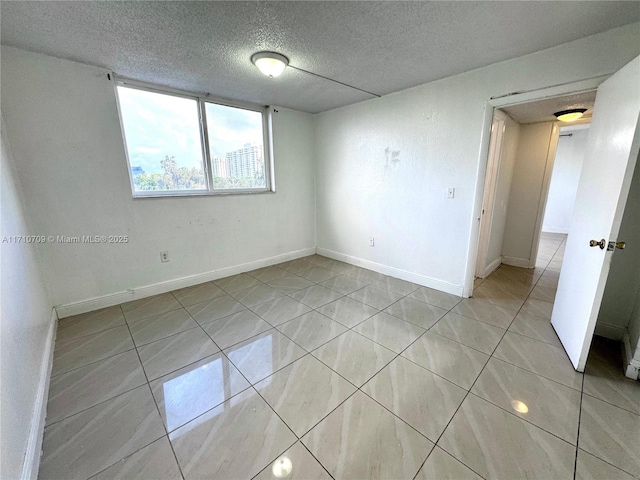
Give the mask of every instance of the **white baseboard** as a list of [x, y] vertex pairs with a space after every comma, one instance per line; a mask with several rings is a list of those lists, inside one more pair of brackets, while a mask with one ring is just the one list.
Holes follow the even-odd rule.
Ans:
[[503, 262], [502, 257], [499, 257], [488, 265], [486, 267], [481, 278], [485, 278], [489, 276], [491, 274], [497, 269], [498, 269]]
[[527, 259], [515, 257], [503, 256], [502, 259], [502, 263], [512, 266], [524, 268], [533, 268], [531, 265], [531, 260]]
[[29, 431], [29, 436], [22, 471], [22, 480], [30, 480], [38, 477], [46, 417], [48, 396], [53, 360], [55, 336], [58, 320], [55, 309], [52, 309], [45, 347], [41, 363], [39, 380], [37, 393]]
[[623, 353], [625, 376], [634, 380], [640, 379], [640, 358], [634, 358], [634, 353], [631, 348], [630, 339], [628, 332], [629, 331], [625, 331], [622, 341], [623, 345]]
[[317, 253], [315, 246], [255, 261], [198, 274], [179, 278], [153, 284], [76, 302], [60, 305], [55, 307], [59, 318], [63, 318], [92, 311], [126, 302], [160, 294], [237, 274], [246, 272]]
[[596, 324], [594, 334], [599, 336], [618, 341], [622, 341], [623, 337], [626, 332], [626, 328], [614, 325], [598, 322]]
[[568, 228], [556, 227], [551, 227], [543, 226], [542, 228], [542, 232], [545, 233], [551, 233], [568, 234]]
[[415, 273], [366, 260], [356, 257], [344, 254], [323, 248], [317, 248], [317, 254], [377, 272], [415, 283], [424, 286], [455, 295], [462, 296], [463, 292], [463, 286], [454, 284]]

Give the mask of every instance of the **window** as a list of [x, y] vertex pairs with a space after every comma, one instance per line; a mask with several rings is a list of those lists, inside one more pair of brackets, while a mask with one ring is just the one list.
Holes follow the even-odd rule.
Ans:
[[122, 129], [125, 142], [132, 188], [134, 197], [143, 197], [264, 192], [271, 190], [271, 167], [269, 151], [268, 109], [264, 108], [235, 105], [231, 102], [214, 102], [207, 97], [156, 88], [134, 82], [118, 80], [116, 85]]

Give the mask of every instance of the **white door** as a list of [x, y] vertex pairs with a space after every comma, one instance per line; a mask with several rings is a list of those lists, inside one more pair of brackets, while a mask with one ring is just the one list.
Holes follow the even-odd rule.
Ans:
[[480, 231], [478, 249], [478, 254], [475, 277], [484, 278], [493, 270], [487, 264], [487, 257], [488, 251], [494, 212], [497, 181], [500, 170], [505, 122], [506, 115], [496, 109], [494, 116], [492, 125], [486, 177], [481, 216]]
[[[551, 322], [576, 370], [584, 370], [614, 251], [608, 251], [608, 242], [625, 241], [617, 238], [640, 145], [639, 117], [640, 113], [640, 56], [603, 82], [598, 89], [585, 157], [578, 186], [574, 210], [567, 241]], [[605, 240], [605, 249], [590, 246], [590, 240]], [[626, 241], [639, 241], [635, 238]]]

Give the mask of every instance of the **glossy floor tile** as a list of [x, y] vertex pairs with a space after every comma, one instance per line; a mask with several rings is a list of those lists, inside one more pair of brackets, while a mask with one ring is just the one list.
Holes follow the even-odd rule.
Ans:
[[343, 297], [317, 309], [317, 311], [337, 322], [349, 328], [351, 328], [378, 313], [379, 310], [347, 297]]
[[427, 332], [402, 353], [402, 356], [467, 390], [471, 387], [489, 358], [488, 355], [431, 332]]
[[485, 478], [510, 479], [528, 478], [545, 479], [572, 479], [574, 470], [575, 447], [553, 435], [471, 394], [466, 398], [447, 429], [439, 441], [437, 445]]
[[357, 325], [353, 330], [358, 333], [376, 342], [397, 353], [399, 353], [406, 348], [422, 334], [425, 332], [425, 329], [404, 321], [388, 314], [380, 312], [369, 319]]
[[640, 477], [640, 444], [638, 440], [640, 436], [640, 416], [585, 394], [582, 401], [581, 426], [579, 436], [579, 447], [589, 453], [607, 462], [636, 477]]
[[463, 299], [457, 296], [426, 287], [420, 287], [416, 290], [407, 296], [410, 298], [424, 302], [446, 310], [449, 310], [459, 303]]
[[248, 310], [240, 312], [209, 323], [203, 326], [204, 331], [211, 337], [218, 347], [224, 349], [273, 328], [270, 324], [263, 320], [254, 313]]
[[493, 357], [488, 363], [471, 390], [472, 393], [533, 424], [555, 435], [572, 444], [576, 444], [578, 429], [581, 396], [580, 392], [548, 379], [502, 361]]
[[361, 389], [367, 394], [432, 441], [436, 442], [453, 416], [466, 395], [467, 391], [402, 357], [397, 357]]
[[250, 478], [257, 474], [296, 442], [297, 438], [265, 401], [251, 387], [169, 434], [169, 438], [174, 448], [180, 467], [185, 479], [198, 478], [219, 478], [223, 479]]
[[385, 309], [384, 312], [411, 323], [423, 328], [428, 329], [447, 313], [448, 310], [405, 297]]
[[582, 384], [582, 374], [574, 370], [563, 348], [554, 346], [519, 334], [508, 331], [503, 338], [495, 351], [494, 356], [502, 360], [558, 382], [577, 390], [581, 390]]
[[264, 333], [257, 335], [224, 351], [225, 354], [251, 383], [255, 383], [270, 375], [308, 353], [304, 349], [276, 330], [270, 330]]
[[274, 300], [263, 303], [252, 308], [252, 311], [273, 326], [277, 326], [311, 311], [311, 308], [287, 296], [283, 296]]
[[481, 480], [482, 478], [448, 453], [436, 446], [432, 451], [428, 458], [416, 477], [416, 480]]
[[434, 325], [430, 331], [480, 351], [487, 354], [491, 354], [500, 341], [505, 332], [503, 329], [450, 312]]
[[302, 436], [347, 398], [356, 391], [355, 387], [314, 357], [307, 355], [269, 377], [256, 384], [255, 388], [279, 416], [298, 437]]
[[186, 307], [187, 312], [201, 325], [211, 322], [244, 310], [247, 308], [229, 295], [224, 295], [211, 300]]
[[342, 325], [315, 311], [312, 311], [277, 327], [280, 332], [309, 352], [347, 331], [347, 328]]
[[301, 442], [297, 442], [269, 465], [253, 479], [258, 480], [265, 480], [285, 478], [293, 480], [331, 480], [332, 478], [322, 466], [309, 452]]
[[163, 426], [148, 385], [144, 385], [133, 390], [106, 401], [45, 428], [43, 448], [39, 477], [43, 479], [79, 478], [87, 478], [101, 471], [165, 435]]
[[52, 371], [52, 375], [57, 375], [89, 364], [98, 361], [134, 348], [134, 344], [128, 327], [126, 325], [116, 327], [55, 345]]
[[139, 347], [138, 352], [148, 379], [152, 380], [213, 354], [221, 350], [207, 335], [200, 327], [197, 327]]
[[119, 304], [118, 306], [110, 307], [88, 313], [66, 318], [60, 320], [56, 334], [56, 340], [59, 342], [65, 342], [80, 337], [103, 331], [118, 326], [125, 324], [125, 319]]
[[151, 389], [166, 428], [170, 432], [217, 406], [226, 400], [246, 389], [250, 386], [246, 379], [222, 353], [217, 353], [182, 368], [151, 382]]
[[138, 355], [134, 349], [128, 351], [51, 378], [47, 410], [47, 424], [51, 424], [96, 405], [102, 402], [147, 383]]
[[330, 341], [312, 352], [314, 356], [359, 388], [393, 359], [396, 353], [352, 331], [348, 331]]
[[133, 301], [121, 304], [121, 307], [127, 322], [133, 322], [181, 308], [182, 306], [171, 293], [166, 293], [154, 296]]
[[620, 344], [595, 338], [584, 375], [575, 372], [549, 322], [565, 237], [543, 233], [536, 270], [502, 266], [486, 279], [477, 280], [474, 298], [464, 299], [322, 256], [314, 255], [59, 321], [39, 479], [135, 478], [158, 479], [218, 478], [228, 480], [255, 478], [338, 479], [505, 479], [528, 478], [624, 479], [640, 477], [640, 384], [623, 377]]
[[335, 479], [362, 479], [366, 478], [395, 479], [412, 479], [416, 474], [433, 447], [433, 443], [420, 434], [363, 393], [357, 392], [315, 427], [301, 439], [305, 445]]
[[226, 293], [212, 282], [207, 282], [205, 283], [189, 287], [174, 291], [172, 293], [176, 299], [180, 302], [182, 306], [188, 306], [207, 301], [220, 296], [224, 296]]
[[130, 332], [137, 347], [141, 346], [198, 326], [194, 319], [183, 308], [155, 316], [149, 317], [129, 325]]
[[136, 478], [145, 479], [157, 479], [178, 480], [183, 479], [172, 449], [167, 437], [163, 437], [120, 461], [91, 478], [94, 480], [123, 480]]

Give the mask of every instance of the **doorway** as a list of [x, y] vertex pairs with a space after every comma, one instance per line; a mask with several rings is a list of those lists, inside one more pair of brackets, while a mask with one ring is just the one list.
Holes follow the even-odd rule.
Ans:
[[[494, 110], [480, 222], [477, 258], [475, 268], [475, 286], [503, 264], [527, 269], [546, 268], [559, 244], [554, 243], [555, 234], [567, 234], [585, 149], [590, 119], [595, 99], [595, 89], [584, 92], [504, 107]], [[567, 124], [557, 121], [552, 113], [566, 108], [587, 108], [584, 117], [575, 123]]]

